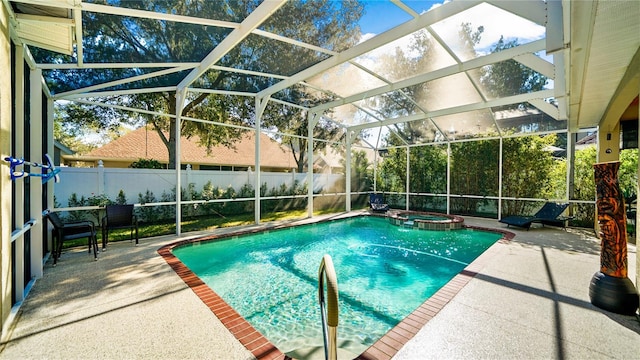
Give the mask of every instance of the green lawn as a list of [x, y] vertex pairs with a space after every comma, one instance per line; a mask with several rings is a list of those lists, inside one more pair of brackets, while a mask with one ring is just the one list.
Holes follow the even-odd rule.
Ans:
[[[198, 231], [252, 224], [254, 223], [254, 214], [241, 214], [232, 216], [220, 216], [214, 215], [185, 220], [181, 223], [181, 231], [185, 232]], [[139, 223], [139, 239], [156, 236], [174, 234], [176, 226], [174, 222], [165, 221], [157, 223]], [[289, 210], [287, 211], [275, 212], [264, 214], [261, 219], [262, 222], [267, 222], [279, 220], [300, 219], [305, 218], [307, 214], [306, 210]], [[109, 242], [126, 241], [130, 239], [130, 230], [122, 229], [124, 230], [114, 230], [109, 233]], [[63, 243], [63, 249], [81, 246], [85, 247], [87, 243], [87, 239], [78, 239]], [[340, 212], [340, 209], [328, 209], [314, 212], [314, 215], [319, 215]], [[101, 244], [102, 236], [100, 229], [97, 229], [98, 244]]]

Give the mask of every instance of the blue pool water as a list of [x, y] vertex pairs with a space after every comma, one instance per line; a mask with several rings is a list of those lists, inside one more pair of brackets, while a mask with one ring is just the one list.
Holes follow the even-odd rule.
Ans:
[[413, 230], [391, 225], [383, 218], [357, 217], [348, 219], [295, 227], [177, 248], [172, 252], [178, 258], [240, 314], [282, 351], [286, 353], [295, 349], [323, 345], [317, 294], [318, 268], [324, 254], [331, 254], [337, 274], [339, 294], [339, 316], [338, 340], [342, 347], [356, 354], [363, 351], [414, 310], [502, 236], [501, 234], [474, 230], [442, 231]]

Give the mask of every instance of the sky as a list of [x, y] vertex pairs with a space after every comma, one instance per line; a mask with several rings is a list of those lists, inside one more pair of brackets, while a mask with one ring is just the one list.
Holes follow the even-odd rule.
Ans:
[[[472, 8], [459, 15], [448, 19], [439, 24], [441, 35], [449, 33], [457, 34], [461, 21], [471, 22], [473, 28], [484, 26], [484, 32], [480, 43], [476, 48], [481, 52], [486, 51], [503, 35], [506, 39], [513, 38], [518, 38], [520, 44], [544, 37], [545, 33], [545, 28], [532, 23], [507, 12], [487, 4], [483, 3]], [[365, 12], [360, 21], [363, 41], [411, 19], [410, 15], [390, 1], [386, 0], [365, 0]], [[427, 11], [435, 6], [439, 6], [446, 1], [428, 1], [404, 0], [404, 4], [410, 7], [419, 14]]]
[[[363, 34], [378, 34], [411, 19], [410, 15], [388, 0], [365, 0], [366, 5], [366, 9], [365, 13], [362, 17], [360, 23], [361, 29]], [[442, 1], [406, 1], [403, 2], [419, 14], [430, 9], [435, 4], [442, 3]]]

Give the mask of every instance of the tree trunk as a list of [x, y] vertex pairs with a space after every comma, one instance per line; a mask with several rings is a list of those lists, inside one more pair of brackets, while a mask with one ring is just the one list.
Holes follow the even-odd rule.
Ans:
[[299, 152], [298, 156], [296, 160], [298, 173], [303, 173], [306, 160], [307, 146], [307, 142], [303, 140], [299, 139], [298, 140], [299, 148]]
[[[169, 137], [167, 142], [168, 156], [169, 154], [168, 165], [168, 169], [175, 169], [176, 167], [176, 118], [169, 118]], [[169, 99], [168, 103], [169, 107], [169, 114], [176, 114], [176, 96], [175, 92], [169, 93]]]

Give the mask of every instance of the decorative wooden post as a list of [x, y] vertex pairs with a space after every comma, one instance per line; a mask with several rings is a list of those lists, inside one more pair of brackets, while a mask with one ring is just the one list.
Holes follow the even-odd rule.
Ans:
[[594, 274], [589, 287], [589, 293], [592, 304], [606, 310], [618, 313], [631, 315], [635, 314], [639, 304], [638, 294], [632, 282], [627, 276], [627, 245], [626, 216], [624, 200], [619, 186], [618, 177], [619, 161], [594, 164], [597, 198], [596, 202], [599, 231], [601, 242], [600, 270]]

